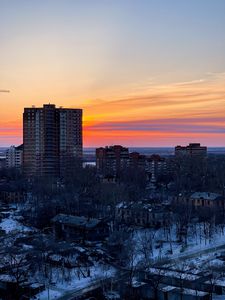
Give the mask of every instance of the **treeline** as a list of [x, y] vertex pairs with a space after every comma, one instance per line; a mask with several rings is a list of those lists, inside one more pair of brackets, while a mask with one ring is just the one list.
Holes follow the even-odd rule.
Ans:
[[[115, 182], [104, 182], [97, 174], [95, 167], [91, 166], [83, 167], [81, 162], [75, 161], [71, 163], [68, 173], [65, 169], [64, 176], [60, 178], [42, 177], [25, 178], [21, 172], [15, 169], [4, 169], [0, 170], [0, 178], [4, 183], [1, 184], [1, 190], [10, 187], [27, 195], [27, 206], [24, 210], [24, 215], [34, 226], [41, 227], [45, 227], [49, 225], [52, 217], [58, 213], [82, 215], [90, 217], [114, 217], [116, 203], [117, 204], [122, 201], [137, 201], [148, 198], [150, 192], [146, 187], [150, 181], [144, 169], [140, 168], [126, 168], [122, 169], [119, 176]], [[164, 195], [170, 194], [175, 196], [181, 193], [189, 193], [197, 191], [216, 192], [224, 195], [225, 187], [225, 155], [212, 155], [206, 158], [193, 157], [191, 158], [186, 157], [178, 158], [171, 157], [167, 159], [167, 173], [158, 174], [156, 185], [158, 189], [155, 194], [159, 191], [163, 191]]]

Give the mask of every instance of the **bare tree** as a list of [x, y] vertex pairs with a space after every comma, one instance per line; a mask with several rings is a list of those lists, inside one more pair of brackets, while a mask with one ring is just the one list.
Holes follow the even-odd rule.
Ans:
[[148, 280], [153, 289], [154, 293], [154, 299], [157, 300], [158, 300], [158, 293], [160, 284], [163, 282], [164, 275], [165, 277], [166, 270], [158, 267], [154, 265], [151, 267], [153, 267], [152, 272], [150, 269], [150, 274], [148, 276]]
[[15, 252], [9, 251], [7, 255], [4, 257], [3, 262], [6, 268], [8, 275], [11, 276], [13, 282], [15, 282], [15, 290], [14, 294], [15, 300], [20, 299], [21, 295], [20, 287], [22, 283], [26, 281], [28, 278], [30, 263], [27, 259], [25, 254], [16, 254]]
[[151, 231], [147, 230], [144, 230], [144, 232], [141, 232], [138, 238], [137, 242], [139, 246], [138, 251], [142, 254], [143, 258], [143, 262], [144, 268], [145, 270], [149, 270], [152, 261], [151, 258], [153, 258], [154, 241], [156, 232]]

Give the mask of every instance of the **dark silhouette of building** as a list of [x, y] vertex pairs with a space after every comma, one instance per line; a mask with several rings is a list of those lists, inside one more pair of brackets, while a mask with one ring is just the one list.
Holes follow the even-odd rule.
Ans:
[[165, 158], [160, 156], [156, 154], [154, 154], [147, 158], [146, 165], [146, 169], [151, 176], [151, 180], [155, 180], [161, 175], [165, 175], [168, 173], [168, 169], [167, 162]]
[[146, 169], [146, 156], [141, 154], [137, 152], [131, 152], [129, 155], [129, 166], [133, 168], [139, 168]]
[[200, 143], [191, 143], [187, 146], [181, 146], [179, 145], [175, 147], [175, 156], [181, 156], [185, 155], [192, 156], [201, 156], [203, 157], [207, 155], [207, 147], [205, 146], [201, 146]]
[[112, 146], [108, 146], [104, 148], [102, 147], [96, 149], [96, 166], [98, 170], [101, 174], [118, 176], [122, 168], [128, 166], [129, 162], [129, 152], [128, 148], [123, 147], [120, 145], [116, 145]]
[[109, 232], [109, 227], [107, 223], [102, 220], [92, 218], [88, 218], [83, 216], [75, 216], [71, 215], [59, 214], [54, 217], [51, 221], [53, 225], [54, 234], [56, 238], [73, 241], [78, 241], [78, 240], [82, 241], [89, 240], [101, 240], [108, 236]]
[[61, 175], [73, 159], [82, 158], [82, 110], [78, 109], [56, 108], [54, 104], [46, 104], [41, 108], [32, 107], [24, 109], [23, 120], [23, 131], [24, 153], [23, 157], [24, 163], [24, 173], [29, 176], [34, 175], [38, 175], [57, 176]]

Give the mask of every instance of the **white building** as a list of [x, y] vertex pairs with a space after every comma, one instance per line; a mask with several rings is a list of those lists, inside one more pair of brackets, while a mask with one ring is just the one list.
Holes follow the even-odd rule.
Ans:
[[20, 168], [22, 166], [23, 162], [23, 145], [21, 145], [17, 147], [13, 145], [6, 151], [6, 168]]

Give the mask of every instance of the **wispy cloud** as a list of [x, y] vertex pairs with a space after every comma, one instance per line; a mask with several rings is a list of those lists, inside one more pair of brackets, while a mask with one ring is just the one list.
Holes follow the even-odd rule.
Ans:
[[208, 138], [208, 142], [213, 141], [214, 144], [217, 137], [219, 145], [221, 142], [219, 136], [225, 137], [225, 73], [219, 74], [214, 74], [209, 74], [204, 78], [198, 80], [181, 82], [165, 85], [151, 85], [150, 89], [143, 90], [140, 94], [109, 100], [96, 101], [86, 106], [85, 113], [87, 117], [85, 125], [85, 130], [88, 137], [91, 132], [96, 136], [96, 140], [102, 138], [102, 136], [123, 136], [123, 138], [133, 136], [136, 143], [142, 141], [146, 136], [156, 139], [156, 134], [163, 138], [167, 137], [174, 144], [174, 138], [181, 135], [188, 136], [189, 139], [198, 137], [201, 141], [201, 137]]
[[175, 83], [168, 85], [157, 85], [145, 90], [143, 88], [142, 92], [136, 95], [110, 100], [98, 100], [92, 101], [85, 107], [87, 114], [105, 114], [109, 115], [115, 113], [120, 113], [123, 115], [132, 110], [163, 109], [162, 113], [168, 109], [179, 110], [180, 107], [189, 107], [193, 109], [204, 110], [205, 105], [214, 107], [217, 103], [220, 110], [220, 105], [225, 104], [225, 74], [221, 75], [209, 76], [207, 78], [193, 81]]

